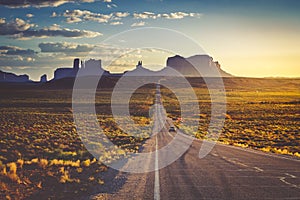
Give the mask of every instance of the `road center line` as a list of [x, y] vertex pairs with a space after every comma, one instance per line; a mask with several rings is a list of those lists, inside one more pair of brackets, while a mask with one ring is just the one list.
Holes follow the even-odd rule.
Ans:
[[173, 138], [174, 137], [168, 130], [167, 132], [169, 135], [170, 136]]
[[264, 170], [258, 167], [254, 167], [254, 168], [257, 172], [261, 172], [264, 171]]
[[288, 173], [286, 173], [284, 174], [292, 178], [298, 178], [296, 176]]
[[158, 143], [157, 134], [156, 136], [156, 144], [155, 159], [155, 176], [154, 191], [154, 200], [160, 200], [160, 192], [159, 177], [158, 161]]
[[296, 185], [289, 182], [285, 180], [287, 178], [285, 177], [279, 177], [280, 181], [281, 181], [287, 185], [292, 186], [290, 187], [300, 188], [300, 185]]

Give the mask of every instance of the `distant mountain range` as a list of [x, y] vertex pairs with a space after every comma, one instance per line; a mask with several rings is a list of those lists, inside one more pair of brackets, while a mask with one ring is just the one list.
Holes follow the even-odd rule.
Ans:
[[[154, 71], [144, 68], [141, 61], [139, 61], [135, 69], [131, 71], [127, 71], [122, 74], [112, 74], [102, 68], [101, 64], [101, 60], [96, 60], [92, 59], [85, 61], [81, 61], [81, 65], [79, 58], [74, 59], [73, 68], [59, 68], [55, 70], [54, 76], [53, 80], [57, 80], [65, 78], [74, 78], [79, 73], [80, 76], [89, 76], [97, 74], [101, 72], [106, 76], [121, 76], [125, 74], [127, 76], [173, 76], [196, 77], [232, 77], [232, 75], [222, 70], [220, 64], [217, 62], [213, 61], [213, 58], [207, 55], [195, 55], [187, 58], [177, 55], [167, 59], [167, 66], [159, 71]], [[17, 75], [10, 73], [0, 71], [0, 82], [30, 82], [28, 75]], [[48, 81], [46, 75], [43, 75], [40, 82], [44, 83]]]
[[29, 82], [30, 80], [29, 81], [29, 76], [25, 74], [23, 75], [17, 75], [13, 73], [5, 72], [4, 72], [0, 70], [0, 82]]

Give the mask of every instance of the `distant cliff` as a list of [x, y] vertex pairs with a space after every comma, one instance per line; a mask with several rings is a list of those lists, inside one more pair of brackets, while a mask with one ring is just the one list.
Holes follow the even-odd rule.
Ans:
[[83, 76], [92, 76], [101, 74], [106, 75], [110, 75], [109, 72], [103, 69], [101, 64], [101, 60], [90, 59], [86, 61], [81, 61], [81, 67], [80, 64], [80, 60], [79, 58], [75, 58], [73, 62], [73, 68], [59, 68], [55, 70], [54, 75], [54, 80], [56, 80], [64, 78], [73, 78], [77, 76], [77, 75], [82, 77]]
[[[130, 71], [126, 71], [124, 72], [125, 76], [155, 76], [159, 75], [158, 72], [154, 71], [148, 69], [143, 67], [142, 62], [143, 61], [139, 61], [137, 65], [136, 64], [136, 68]], [[124, 74], [120, 74], [121, 77]]]
[[[222, 70], [220, 64], [212, 59], [214, 58], [207, 55], [197, 55], [186, 58], [176, 55], [167, 59], [167, 67], [166, 67], [159, 71], [153, 71], [143, 67], [142, 62], [143, 61], [139, 61], [134, 70], [123, 72], [128, 76], [175, 76], [196, 77], [214, 77], [218, 76], [225, 77], [232, 77], [232, 75]], [[77, 74], [79, 77], [88, 76], [95, 76], [99, 75], [112, 76], [121, 76], [124, 74], [110, 74], [110, 72], [103, 69], [101, 64], [101, 60], [90, 59], [85, 61], [80, 61], [77, 57], [73, 63], [73, 67], [67, 68], [57, 68], [54, 73], [54, 79], [52, 80], [57, 80], [67, 78], [75, 78]], [[4, 72], [0, 70], [0, 82], [31, 82], [28, 75], [17, 75], [12, 73]], [[40, 82], [44, 83], [47, 82], [47, 77], [43, 75]]]
[[217, 62], [213, 61], [213, 58], [207, 55], [197, 55], [186, 58], [181, 56], [177, 55], [167, 59], [166, 67], [159, 71], [154, 71], [147, 69], [142, 66], [142, 62], [140, 61], [134, 70], [126, 72], [126, 75], [131, 76], [175, 76], [196, 77], [232, 77], [232, 75], [222, 70], [220, 64]]
[[[217, 62], [213, 61], [213, 58], [207, 55], [197, 55], [186, 58], [182, 57], [183, 56], [175, 55], [177, 56], [169, 57], [167, 60], [167, 66], [172, 68], [176, 70], [182, 74], [182, 75], [191, 77], [193, 76], [214, 77], [218, 74], [216, 73], [219, 72], [220, 76], [223, 77], [231, 77], [232, 75], [222, 70], [220, 64]], [[198, 70], [194, 69], [197, 68]]]
[[12, 73], [4, 72], [0, 70], [0, 82], [29, 82], [29, 76], [27, 75], [17, 75]]

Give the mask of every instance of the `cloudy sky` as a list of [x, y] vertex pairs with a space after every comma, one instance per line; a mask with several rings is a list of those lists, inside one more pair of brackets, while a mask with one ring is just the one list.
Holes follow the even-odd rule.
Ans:
[[[194, 40], [210, 55], [221, 63], [223, 69], [235, 75], [253, 77], [267, 77], [271, 76], [288, 77], [300, 77], [300, 0], [254, 0], [250, 1], [228, 0], [81, 0], [0, 0], [0, 70], [21, 74], [28, 73], [31, 79], [36, 80], [43, 74], [47, 74], [49, 79], [53, 77], [53, 71], [59, 67], [71, 66], [73, 57], [85, 58], [94, 48], [95, 44], [99, 44], [108, 38], [123, 31], [146, 27], [161, 27], [181, 32]], [[124, 62], [119, 61], [110, 69], [115, 72], [121, 72], [133, 67], [139, 59], [143, 59], [145, 64], [151, 64], [151, 55], [148, 51], [144, 57], [132, 56]], [[162, 65], [170, 54], [163, 52], [158, 56], [153, 54], [153, 59]], [[188, 53], [182, 56], [192, 56]], [[103, 48], [112, 49], [104, 45]]]

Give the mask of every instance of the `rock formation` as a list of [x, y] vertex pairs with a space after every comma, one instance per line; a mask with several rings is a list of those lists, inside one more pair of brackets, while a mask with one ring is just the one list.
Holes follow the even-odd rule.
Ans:
[[[101, 60], [90, 59], [86, 61], [81, 61], [77, 58], [75, 58], [73, 64], [73, 68], [59, 68], [55, 70], [54, 75], [54, 80], [65, 78], [73, 78], [77, 76], [75, 75], [82, 76], [86, 76], [105, 75], [109, 75], [109, 72], [104, 70], [101, 65]], [[79, 63], [81, 63], [81, 66], [79, 66]]]
[[25, 74], [26, 75], [17, 75], [12, 73], [4, 72], [0, 70], [0, 82], [29, 82], [29, 76]]
[[142, 61], [139, 61], [134, 70], [125, 72], [127, 76], [172, 76], [197, 77], [231, 77], [232, 75], [222, 70], [220, 64], [217, 62], [213, 61], [213, 58], [207, 55], [197, 55], [187, 58], [177, 55], [176, 56], [167, 58], [167, 67], [166, 67], [159, 71], [154, 71], [147, 69], [142, 66]]
[[47, 81], [47, 75], [45, 74], [43, 75], [42, 75], [40, 79], [40, 83], [46, 83]]
[[181, 73], [182, 75], [190, 77], [195, 76], [211, 77], [215, 77], [219, 75], [218, 74], [222, 77], [229, 77], [233, 76], [221, 69], [220, 64], [217, 62], [213, 61], [213, 58], [207, 55], [197, 55], [186, 58], [185, 58], [181, 56], [177, 55], [173, 57], [169, 57], [167, 60], [167, 66], [172, 68]]

